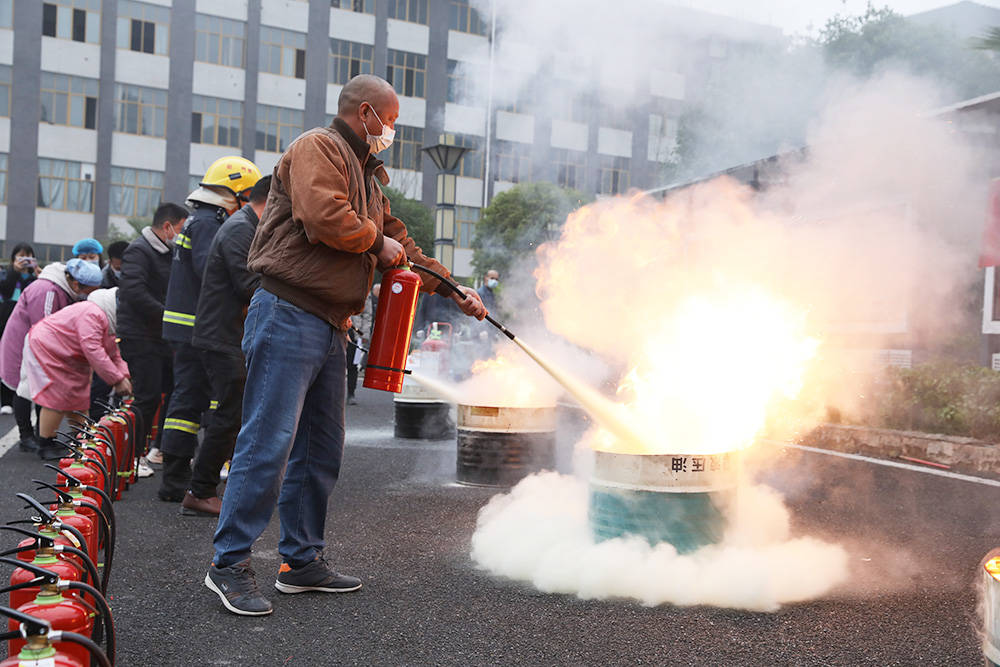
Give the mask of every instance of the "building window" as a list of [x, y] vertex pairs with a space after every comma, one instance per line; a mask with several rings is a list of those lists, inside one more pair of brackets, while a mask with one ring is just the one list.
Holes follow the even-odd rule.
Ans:
[[448, 80], [447, 101], [454, 103], [469, 103], [474, 99], [476, 82], [486, 81], [488, 74], [485, 67], [462, 61], [448, 60], [447, 65]]
[[260, 60], [260, 71], [279, 75], [304, 79], [305, 75], [305, 60], [306, 34], [297, 32], [262, 26], [261, 31]]
[[455, 246], [461, 248], [471, 248], [474, 237], [476, 225], [480, 218], [480, 213], [481, 209], [475, 207], [457, 206], [455, 210], [456, 220], [456, 225]]
[[93, 184], [88, 173], [84, 178], [83, 164], [76, 162], [39, 158], [39, 175], [37, 199], [37, 207], [69, 211], [93, 212]]
[[203, 179], [203, 175], [189, 175], [189, 184], [188, 193], [193, 192], [199, 188], [200, 184]]
[[399, 95], [421, 98], [425, 97], [426, 56], [409, 52], [399, 51], [389, 49], [387, 57], [387, 71], [386, 78]]
[[449, 22], [450, 29], [461, 32], [471, 33], [481, 35], [487, 35], [487, 27], [486, 22], [482, 20], [477, 10], [469, 5], [468, 0], [452, 0], [450, 9]]
[[371, 74], [373, 70], [373, 46], [364, 44], [335, 39], [330, 39], [330, 58], [328, 72], [328, 82], [335, 84], [345, 84], [352, 78], [360, 74]]
[[6, 65], [0, 65], [0, 116], [6, 117], [10, 117], [11, 81], [11, 67]]
[[115, 131], [126, 133], [158, 137], [164, 137], [167, 100], [167, 91], [163, 90], [123, 84], [116, 84], [115, 101]]
[[552, 162], [556, 168], [556, 181], [559, 186], [576, 189], [582, 189], [585, 181], [586, 157], [585, 153], [563, 149], [557, 149], [552, 151]]
[[287, 147], [303, 130], [303, 111], [257, 104], [256, 149], [282, 153]]
[[388, 6], [387, 16], [390, 18], [417, 23], [427, 24], [428, 4], [427, 0], [388, 0]]
[[600, 193], [610, 195], [623, 193], [629, 188], [630, 178], [630, 159], [616, 156], [600, 156]]
[[192, 143], [199, 143], [234, 147], [239, 148], [241, 141], [242, 113], [242, 102], [194, 95], [192, 99]]
[[118, 48], [153, 54], [166, 55], [168, 51], [170, 16], [170, 8], [129, 0], [118, 0], [117, 39]]
[[331, 7], [360, 13], [375, 14], [375, 0], [331, 0]]
[[396, 134], [389, 157], [386, 161], [387, 165], [395, 169], [420, 170], [421, 158], [421, 150], [423, 143], [423, 128], [395, 125]]
[[[592, 109], [592, 102], [588, 95], [552, 95], [547, 107], [550, 118], [580, 123], [589, 123]], [[570, 83], [563, 80], [556, 85], [565, 85], [569, 90]]]
[[460, 160], [458, 170], [459, 175], [472, 178], [483, 178], [483, 153], [481, 148], [482, 138], [464, 135], [455, 135], [455, 144], [469, 148]]
[[5, 153], [0, 153], [0, 203], [6, 204], [7, 200], [7, 190], [8, 162], [9, 156]]
[[599, 124], [604, 127], [622, 130], [630, 130], [634, 125], [629, 109], [622, 106], [610, 105], [605, 104], [600, 113]]
[[112, 166], [110, 177], [110, 215], [120, 215], [128, 217], [151, 217], [162, 200], [163, 176], [162, 172], [116, 167]]
[[195, 60], [203, 62], [239, 68], [244, 67], [245, 29], [245, 23], [213, 16], [197, 14], [195, 23], [196, 29]]
[[0, 28], [12, 28], [13, 10], [13, 4], [14, 0], [0, 0]]
[[531, 181], [531, 169], [530, 146], [511, 142], [496, 142], [496, 179], [516, 183]]
[[52, 124], [73, 126], [89, 129], [96, 129], [98, 81], [93, 79], [43, 72], [41, 76], [41, 121]]
[[42, 35], [81, 42], [100, 43], [100, 20], [101, 0], [48, 0], [42, 4], [43, 23], [42, 28]]

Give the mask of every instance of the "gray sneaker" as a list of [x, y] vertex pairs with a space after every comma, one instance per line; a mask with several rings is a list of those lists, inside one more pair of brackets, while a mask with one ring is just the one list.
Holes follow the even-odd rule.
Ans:
[[272, 604], [261, 595], [255, 580], [255, 574], [248, 559], [228, 567], [219, 568], [211, 564], [204, 581], [205, 585], [220, 596], [223, 603], [228, 610], [238, 615], [257, 616], [272, 614]]
[[281, 592], [291, 594], [312, 591], [339, 593], [355, 591], [362, 587], [361, 579], [351, 576], [338, 574], [330, 567], [321, 552], [312, 562], [300, 568], [294, 569], [287, 563], [282, 562], [275, 583], [275, 588]]

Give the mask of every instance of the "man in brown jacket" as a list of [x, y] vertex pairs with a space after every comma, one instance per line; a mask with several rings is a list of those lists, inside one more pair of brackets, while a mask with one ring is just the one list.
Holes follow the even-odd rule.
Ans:
[[[386, 269], [408, 260], [447, 274], [443, 266], [424, 255], [407, 234], [404, 223], [391, 215], [389, 203], [378, 185], [389, 181], [381, 162], [373, 154], [390, 146], [400, 105], [392, 87], [382, 78], [363, 74], [349, 81], [340, 95], [338, 113], [330, 127], [310, 130], [292, 142], [275, 168], [267, 203], [250, 249], [248, 267], [262, 276], [248, 310], [242, 347], [248, 365], [242, 426], [236, 444], [214, 543], [215, 556], [204, 581], [230, 611], [243, 615], [269, 615], [272, 605], [258, 590], [249, 561], [252, 545], [266, 527], [277, 504], [281, 527], [278, 551], [284, 558], [274, 586], [283, 593], [352, 591], [361, 588], [361, 579], [335, 573], [323, 556], [327, 502], [339, 473], [343, 447], [346, 380], [346, 332], [351, 316], [361, 312], [370, 289], [375, 268]], [[474, 289], [465, 289], [465, 298], [453, 297], [465, 314], [482, 319], [487, 313]], [[440, 285], [422, 275], [424, 291], [435, 291]]]

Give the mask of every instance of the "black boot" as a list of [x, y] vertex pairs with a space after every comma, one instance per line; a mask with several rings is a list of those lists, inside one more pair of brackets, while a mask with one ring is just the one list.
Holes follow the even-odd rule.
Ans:
[[40, 459], [45, 460], [57, 460], [67, 455], [68, 450], [60, 444], [53, 438], [39, 438], [37, 452]]
[[39, 448], [39, 441], [32, 431], [27, 433], [21, 433], [18, 443], [18, 448], [22, 451], [32, 453], [37, 452]]
[[164, 452], [162, 471], [161, 484], [158, 494], [159, 499], [166, 502], [182, 502], [191, 481], [191, 475], [190, 458], [185, 456], [175, 456]]

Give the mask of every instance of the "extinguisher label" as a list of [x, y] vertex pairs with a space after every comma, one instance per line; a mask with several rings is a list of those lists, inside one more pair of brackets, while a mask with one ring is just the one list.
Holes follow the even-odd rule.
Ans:
[[396, 294], [400, 294], [403, 290], [403, 286], [402, 284], [398, 282], [394, 282], [391, 287], [391, 291]]
[[66, 531], [62, 531], [61, 535], [65, 537], [73, 544], [75, 548], [79, 549], [81, 545], [79, 541], [73, 533], [67, 530]]
[[34, 660], [20, 660], [18, 663], [18, 667], [56, 667], [56, 662], [54, 657], [53, 657]]

